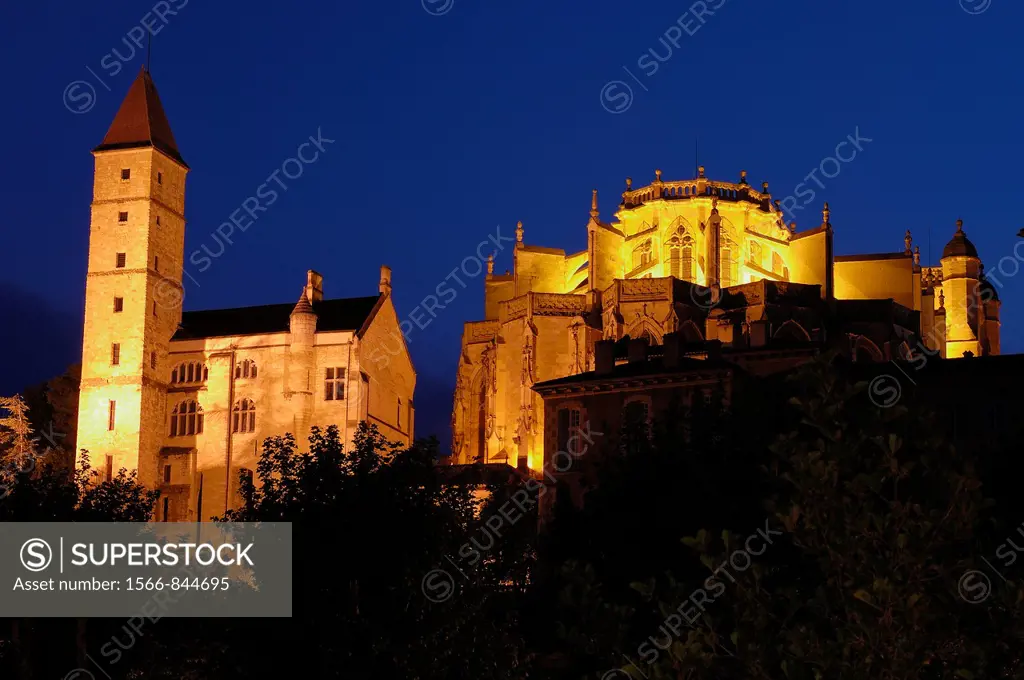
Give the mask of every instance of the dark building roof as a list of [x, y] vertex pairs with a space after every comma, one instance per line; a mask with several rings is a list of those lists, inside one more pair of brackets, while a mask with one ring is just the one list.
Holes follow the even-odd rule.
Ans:
[[971, 241], [967, 239], [966, 235], [962, 228], [963, 224], [962, 220], [957, 220], [957, 230], [952, 238], [946, 245], [943, 251], [943, 258], [959, 256], [978, 257], [978, 253], [975, 247]]
[[[289, 331], [291, 313], [297, 306], [292, 303], [277, 304], [229, 309], [184, 312], [181, 323], [172, 340], [285, 332]], [[312, 304], [313, 310], [317, 315], [317, 332], [344, 331], [358, 331], [370, 319], [381, 296], [321, 300]]]
[[668, 376], [715, 371], [739, 370], [734, 363], [718, 358], [701, 359], [685, 357], [680, 357], [674, 367], [666, 367], [663, 356], [652, 356], [645, 360], [616, 364], [610, 373], [601, 373], [590, 371], [536, 383], [532, 389], [541, 392], [560, 387], [598, 382], [610, 382], [618, 380], [638, 378], [652, 378], [656, 376]]
[[143, 68], [131, 86], [101, 144], [94, 151], [149, 147], [156, 148], [187, 167], [179, 152], [172, 132], [154, 83], [149, 73]]

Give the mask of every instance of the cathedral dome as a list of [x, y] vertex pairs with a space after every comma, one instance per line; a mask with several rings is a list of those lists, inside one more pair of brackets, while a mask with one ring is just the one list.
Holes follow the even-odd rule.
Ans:
[[942, 258], [963, 256], [977, 258], [979, 254], [972, 242], [967, 238], [965, 233], [962, 228], [963, 224], [963, 220], [957, 220], [957, 230], [952, 238], [946, 245], [943, 251]]

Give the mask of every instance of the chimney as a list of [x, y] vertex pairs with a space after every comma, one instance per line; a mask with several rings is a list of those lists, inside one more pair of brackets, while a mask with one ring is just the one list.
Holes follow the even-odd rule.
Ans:
[[647, 355], [648, 340], [642, 337], [640, 338], [631, 338], [628, 347], [628, 361], [630, 364], [635, 363], [641, 363], [646, 361]]
[[611, 374], [615, 365], [615, 340], [600, 340], [595, 343], [594, 353], [595, 359], [595, 372], [598, 374]]
[[382, 294], [390, 294], [392, 289], [391, 284], [391, 268], [386, 265], [382, 265], [380, 269], [380, 273], [379, 292]]
[[307, 280], [304, 292], [306, 298], [310, 304], [317, 302], [323, 299], [323, 276], [313, 270], [307, 270]]
[[671, 332], [664, 335], [663, 340], [663, 366], [667, 369], [675, 369], [679, 367], [680, 362], [680, 358], [682, 354], [681, 348], [682, 338], [678, 332]]
[[765, 347], [768, 343], [768, 322], [764, 320], [757, 320], [749, 322], [749, 341], [750, 347]]

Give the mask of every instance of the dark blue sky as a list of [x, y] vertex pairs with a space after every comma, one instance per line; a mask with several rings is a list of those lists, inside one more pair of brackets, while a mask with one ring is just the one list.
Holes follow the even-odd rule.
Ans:
[[[132, 55], [123, 40], [155, 5], [167, 19], [144, 18], [156, 31], [151, 69], [183, 156], [189, 163], [187, 253], [212, 243], [210, 234], [316, 130], [336, 141], [227, 251], [185, 288], [187, 310], [291, 301], [297, 297], [308, 267], [323, 272], [328, 297], [373, 295], [382, 262], [392, 266], [398, 312], [405, 315], [499, 226], [506, 235], [523, 219], [528, 243], [583, 250], [591, 188], [600, 189], [602, 216], [611, 216], [627, 175], [644, 185], [660, 166], [668, 180], [693, 176], [695, 136], [710, 177], [733, 180], [745, 168], [753, 185], [768, 180], [775, 198], [785, 197], [855, 129], [872, 142], [815, 191], [812, 206], [794, 214], [800, 230], [820, 223], [820, 202], [830, 201], [838, 253], [899, 251], [906, 228], [935, 261], [960, 216], [991, 272], [1003, 257], [1003, 351], [1019, 352], [1023, 285], [1012, 253], [1020, 220], [1021, 123], [1024, 5], [1017, 0], [908, 0], [900, 3], [707, 1], [715, 13], [697, 18], [687, 2], [396, 0], [339, 3], [185, 0], [85, 3], [38, 0], [0, 8], [0, 41], [5, 73], [0, 117], [6, 134], [0, 180], [2, 346], [7, 360], [0, 376], [0, 395], [48, 378], [79, 359], [94, 145], [99, 143], [145, 55]], [[482, 317], [482, 277], [476, 279], [424, 330], [414, 330], [412, 350], [419, 374], [417, 434], [439, 433], [445, 438], [462, 321]], [[630, 85], [634, 96], [627, 110], [613, 115], [602, 106], [602, 88], [615, 79]], [[80, 79], [96, 90], [94, 103], [83, 97], [84, 84], [69, 91], [68, 105], [91, 110], [73, 114], [64, 103], [65, 87]], [[609, 108], [623, 107], [626, 90], [616, 83], [604, 91]], [[499, 272], [512, 265], [508, 249], [497, 258]]]

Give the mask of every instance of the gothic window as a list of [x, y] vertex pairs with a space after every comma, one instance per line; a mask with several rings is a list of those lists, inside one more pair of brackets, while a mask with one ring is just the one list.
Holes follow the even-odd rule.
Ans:
[[177, 404], [172, 411], [170, 437], [181, 436], [189, 436], [203, 433], [203, 412], [201, 406], [194, 400], [186, 400]]
[[249, 399], [244, 399], [234, 404], [232, 419], [232, 431], [235, 433], [250, 433], [255, 431], [255, 424], [256, 410], [254, 402]]
[[727, 245], [721, 249], [721, 255], [720, 259], [721, 263], [721, 286], [724, 288], [734, 285], [734, 277], [732, 257], [732, 247]]
[[240, 379], [257, 378], [257, 367], [254, 361], [247, 359], [237, 364], [235, 368], [235, 378]]
[[183, 384], [205, 382], [208, 378], [208, 369], [202, 362], [186, 362], [179, 365], [172, 370], [171, 379], [171, 384]]
[[763, 256], [761, 244], [754, 241], [749, 241], [750, 255], [750, 263], [760, 268], [763, 266]]
[[782, 275], [784, 268], [784, 263], [782, 258], [778, 252], [774, 251], [772, 253], [772, 270], [775, 274]]
[[344, 389], [346, 368], [327, 368], [325, 375], [325, 384], [324, 399], [329, 401], [334, 399], [339, 401], [344, 399]]
[[669, 241], [669, 275], [681, 280], [693, 281], [693, 243], [691, 238], [680, 229], [679, 233]]
[[633, 270], [647, 265], [652, 261], [652, 248], [651, 241], [648, 239], [634, 249], [633, 254]]
[[581, 410], [577, 408], [567, 408], [558, 410], [558, 451], [572, 454], [574, 451], [578, 452], [580, 446], [579, 437], [581, 421]]

